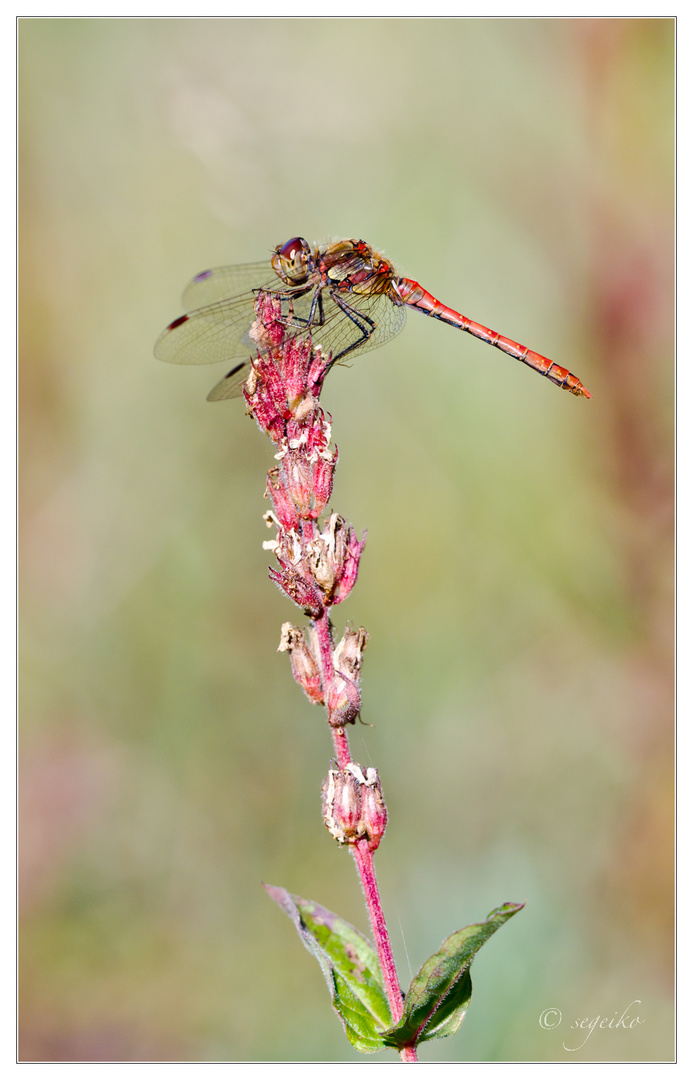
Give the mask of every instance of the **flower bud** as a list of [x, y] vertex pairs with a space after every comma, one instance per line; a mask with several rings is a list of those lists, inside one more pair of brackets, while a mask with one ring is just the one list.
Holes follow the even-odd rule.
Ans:
[[318, 589], [295, 570], [280, 560], [281, 570], [268, 569], [269, 577], [288, 597], [293, 602], [307, 613], [311, 618], [319, 618], [323, 611], [323, 598]]
[[368, 632], [362, 626], [357, 632], [347, 627], [342, 638], [336, 647], [333, 654], [333, 662], [336, 670], [356, 680], [361, 670], [363, 655], [368, 639]]
[[267, 292], [260, 292], [255, 305], [257, 317], [249, 330], [248, 335], [261, 351], [272, 348], [276, 348], [282, 344], [286, 331], [286, 322], [282, 317], [281, 299], [273, 293]]
[[283, 437], [285, 424], [281, 414], [269, 396], [263, 392], [257, 392], [250, 394], [246, 388], [243, 392], [247, 405], [247, 411], [256, 421], [261, 430], [265, 432], [275, 443], [279, 443]]
[[337, 672], [331, 682], [328, 691], [326, 703], [329, 723], [334, 728], [343, 727], [348, 724], [354, 724], [361, 710], [361, 696], [357, 685], [352, 679]]
[[326, 453], [317, 456], [312, 466], [313, 478], [313, 511], [315, 518], [322, 512], [331, 498], [334, 473], [337, 461], [337, 453], [336, 448], [333, 454]]
[[303, 630], [287, 622], [282, 625], [280, 645], [279, 643], [278, 652], [289, 651], [293, 675], [311, 702], [318, 704], [324, 704], [324, 696], [320, 672], [313, 653], [307, 641]]
[[330, 447], [331, 431], [331, 418], [318, 407], [311, 423], [306, 430], [306, 442], [307, 450], [311, 457], [320, 456], [327, 460], [336, 459], [337, 450], [332, 451]]
[[305, 399], [309, 392], [307, 381], [307, 374], [312, 352], [310, 340], [294, 337], [287, 342], [282, 352], [282, 366], [288, 404], [292, 410]]
[[310, 363], [307, 378], [308, 385], [312, 394], [319, 396], [324, 378], [331, 365], [331, 354], [325, 355], [321, 346], [317, 345], [313, 350], [313, 356]]
[[252, 370], [243, 391], [248, 411], [254, 418], [260, 428], [275, 442], [279, 444], [284, 437], [286, 424], [289, 414], [286, 403], [285, 390], [276, 366], [268, 353], [255, 358], [252, 362]]
[[361, 553], [365, 547], [366, 533], [364, 532], [362, 541], [358, 541], [355, 530], [349, 525], [343, 538], [343, 549], [341, 553], [341, 559], [342, 571], [339, 582], [334, 594], [333, 603], [337, 604], [343, 602], [348, 596], [356, 583]]
[[301, 518], [311, 517], [313, 488], [312, 479], [312, 469], [304, 453], [300, 451], [287, 449], [280, 462], [278, 483], [284, 488], [286, 495], [292, 499]]
[[384, 833], [387, 820], [387, 813], [376, 768], [367, 768], [365, 777], [359, 765], [352, 762], [348, 764], [345, 770], [331, 770], [322, 788], [323, 819], [328, 830], [341, 844], [352, 844], [361, 839], [366, 838], [371, 851], [375, 851]]
[[387, 822], [387, 809], [383, 798], [381, 786], [375, 769], [368, 769], [367, 774], [375, 773], [375, 780], [367, 780], [361, 788], [361, 820], [364, 832], [369, 842], [369, 848], [372, 852], [376, 850], [384, 834]]
[[287, 491], [285, 485], [279, 481], [279, 469], [273, 469], [268, 472], [267, 478], [266, 497], [270, 497], [278, 524], [285, 530], [294, 530], [298, 528], [300, 517], [295, 503]]
[[328, 830], [340, 843], [353, 842], [359, 838], [360, 804], [360, 794], [358, 781], [351, 773], [339, 770], [330, 770], [322, 788], [323, 819]]
[[318, 536], [313, 540], [305, 543], [308, 565], [315, 580], [324, 591], [329, 601], [336, 581], [336, 568], [330, 559], [322, 536]]
[[316, 580], [324, 590], [328, 601], [333, 604], [339, 603], [346, 598], [356, 580], [360, 555], [366, 540], [358, 541], [354, 529], [340, 515], [332, 513], [321, 533], [306, 547], [310, 568]]

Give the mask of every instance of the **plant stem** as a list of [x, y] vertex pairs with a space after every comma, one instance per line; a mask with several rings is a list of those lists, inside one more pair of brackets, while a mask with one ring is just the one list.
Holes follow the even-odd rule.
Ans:
[[[385, 918], [381, 903], [373, 859], [368, 840], [364, 838], [350, 846], [361, 882], [391, 1013], [393, 1025], [400, 1021], [403, 1010], [403, 1001]], [[335, 675], [332, 653], [332, 645], [328, 614], [326, 612], [314, 621], [319, 647], [323, 684], [328, 687]], [[331, 727], [338, 767], [343, 770], [352, 761], [345, 727]], [[412, 1055], [403, 1060], [417, 1060], [415, 1050], [411, 1050]]]
[[[369, 848], [367, 840], [361, 840], [352, 846], [352, 851], [359, 873], [365, 897], [391, 1012], [393, 1025], [398, 1023], [403, 1013], [403, 999], [399, 984], [387, 928], [381, 904], [373, 860], [373, 854]], [[400, 1052], [400, 1057], [403, 1062], [418, 1062], [416, 1047], [404, 1047]]]
[[401, 1019], [403, 1008], [402, 996], [397, 975], [386, 923], [381, 904], [373, 860], [373, 854], [369, 848], [367, 839], [362, 839], [352, 846], [352, 852], [361, 880], [373, 932], [374, 940], [379, 958], [393, 1021], [395, 1024]]

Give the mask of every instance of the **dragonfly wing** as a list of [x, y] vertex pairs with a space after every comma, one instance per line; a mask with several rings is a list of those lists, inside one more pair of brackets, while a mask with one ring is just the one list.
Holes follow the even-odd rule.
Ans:
[[[353, 319], [327, 295], [323, 297], [324, 321], [313, 326], [312, 338], [314, 345], [320, 344], [324, 350], [338, 356], [352, 345], [355, 346], [338, 363], [348, 363], [355, 356], [383, 345], [401, 331], [406, 321], [406, 308], [393, 305], [387, 296], [367, 297], [358, 297], [358, 307], [352, 294], [348, 294], [348, 305], [352, 312]], [[240, 397], [250, 369], [249, 362], [238, 364], [212, 388], [207, 397], [207, 401], [218, 401]], [[299, 297], [294, 305], [294, 318], [306, 319], [310, 303], [310, 297]], [[371, 329], [366, 317], [376, 325], [367, 341], [358, 325]], [[307, 324], [296, 329], [294, 337], [306, 336], [311, 330]]]
[[[161, 334], [155, 345], [154, 352], [159, 359], [169, 362], [184, 364], [201, 364], [231, 361], [257, 351], [257, 347], [248, 336], [248, 331], [256, 318], [255, 307], [258, 290], [289, 292], [267, 262], [243, 265], [223, 267], [201, 273], [186, 288], [183, 300], [187, 313], [174, 320]], [[310, 297], [298, 296], [286, 301], [286, 318], [295, 317], [300, 330], [304, 328], [311, 308]], [[243, 285], [246, 290], [235, 295]]]
[[[325, 291], [323, 295], [324, 325], [314, 327], [313, 340], [337, 358], [336, 362], [347, 364], [362, 353], [381, 347], [401, 332], [406, 322], [406, 307], [394, 304], [386, 294], [369, 296], [348, 292], [339, 294], [351, 312], [351, 318]], [[343, 359], [339, 353], [344, 353]]]
[[[288, 336], [311, 333], [314, 344], [319, 344], [340, 363], [348, 363], [356, 354], [380, 347], [401, 331], [406, 319], [406, 307], [393, 304], [387, 294], [368, 295], [347, 291], [336, 294], [341, 303], [336, 303], [328, 288], [322, 288], [320, 308], [315, 306], [314, 290], [283, 290], [282, 308]], [[258, 350], [247, 334], [255, 319], [256, 292], [249, 291], [229, 299], [221, 299], [190, 311], [176, 319], [163, 332], [155, 344], [154, 355], [166, 362], [197, 365], [248, 360]], [[186, 290], [185, 301], [194, 303], [236, 287], [244, 280], [253, 279], [256, 288], [264, 286], [271, 291], [277, 291], [278, 277], [267, 284], [263, 276], [267, 271], [267, 264], [259, 263], [241, 267], [228, 267], [209, 272], [209, 276], [198, 275]], [[245, 379], [237, 364], [212, 392], [211, 401], [237, 396]]]
[[207, 396], [207, 401], [221, 401], [242, 396], [242, 389], [248, 377], [250, 370], [250, 362], [246, 361], [237, 365], [222, 379], [214, 386]]
[[279, 281], [268, 259], [262, 262], [213, 268], [197, 274], [187, 286], [183, 295], [183, 307], [187, 312], [263, 287], [276, 291]]
[[183, 364], [209, 364], [246, 357], [256, 349], [246, 334], [255, 318], [254, 306], [256, 298], [252, 292], [243, 296], [209, 305], [182, 316], [172, 322], [162, 333], [155, 344], [154, 352], [158, 359], [168, 362]]

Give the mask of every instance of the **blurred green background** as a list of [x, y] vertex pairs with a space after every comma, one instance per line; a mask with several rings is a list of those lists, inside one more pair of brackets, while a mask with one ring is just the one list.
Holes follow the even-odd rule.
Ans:
[[[422, 1060], [669, 1060], [673, 1055], [672, 528], [674, 20], [338, 19], [21, 19], [19, 25], [21, 418], [20, 1055], [24, 1061], [365, 1060], [348, 1046], [316, 964], [259, 885], [264, 880], [318, 901], [368, 930], [352, 859], [335, 845], [320, 820], [319, 793], [332, 748], [322, 713], [303, 698], [278, 647], [281, 622], [301, 619], [267, 579], [263, 489], [273, 450], [238, 404], [204, 402], [221, 369], [166, 367], [152, 358], [155, 336], [177, 314], [186, 280], [206, 266], [258, 260], [290, 236], [364, 238], [451, 306], [571, 368], [594, 394], [578, 400], [474, 339], [413, 313], [397, 341], [330, 376], [324, 393], [340, 455], [332, 506], [369, 535], [358, 585], [336, 619], [366, 626], [371, 636], [363, 670], [364, 722], [350, 736], [355, 760], [379, 767], [391, 818], [376, 864], [403, 984], [448, 934], [510, 899], [528, 904], [476, 959], [473, 1003], [458, 1035], [422, 1048]], [[579, 1051], [574, 1019], [620, 1016], [632, 1001], [640, 1026], [595, 1031]], [[562, 1010], [562, 1025], [545, 1031], [538, 1019], [547, 1007]]]

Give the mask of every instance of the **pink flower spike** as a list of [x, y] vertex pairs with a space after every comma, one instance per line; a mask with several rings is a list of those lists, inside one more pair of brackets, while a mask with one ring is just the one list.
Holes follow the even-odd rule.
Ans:
[[[273, 509], [264, 515], [268, 524], [276, 530], [275, 538], [262, 545], [273, 552], [279, 567], [269, 569], [269, 575], [282, 592], [311, 618], [310, 628], [302, 629], [285, 622], [278, 651], [288, 652], [294, 679], [312, 703], [323, 704], [332, 735], [337, 768], [331, 770], [323, 789], [324, 823], [339, 842], [350, 846], [363, 887], [394, 1021], [402, 1015], [402, 1000], [372, 863], [373, 854], [383, 834], [387, 818], [376, 770], [368, 769], [365, 774], [351, 760], [346, 728], [355, 723], [361, 712], [360, 671], [368, 635], [364, 629], [348, 629], [335, 647], [330, 612], [332, 606], [346, 599], [354, 585], [365, 541], [344, 518], [334, 512], [322, 524], [317, 521], [331, 500], [338, 451], [331, 443], [331, 419], [319, 405], [320, 390], [333, 358], [314, 345], [308, 334], [287, 331], [292, 314], [286, 300], [260, 294], [256, 307], [258, 317], [252, 336], [261, 348], [243, 393], [250, 413], [277, 446], [277, 466], [268, 472], [266, 490]], [[286, 257], [295, 255], [293, 241]]]

